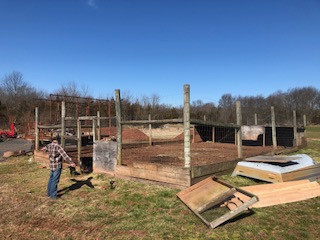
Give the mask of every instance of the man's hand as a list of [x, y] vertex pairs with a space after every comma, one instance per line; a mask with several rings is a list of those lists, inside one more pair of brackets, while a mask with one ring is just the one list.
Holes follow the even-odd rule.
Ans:
[[75, 163], [71, 163], [70, 166], [72, 167], [76, 167], [76, 164]]

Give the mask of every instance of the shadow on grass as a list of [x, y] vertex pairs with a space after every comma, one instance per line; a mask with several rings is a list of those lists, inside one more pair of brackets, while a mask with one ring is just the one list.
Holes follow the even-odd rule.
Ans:
[[86, 185], [91, 188], [94, 188], [93, 183], [92, 185], [91, 181], [93, 178], [94, 177], [90, 177], [86, 180], [81, 180], [71, 179], [71, 181], [75, 182], [75, 183], [68, 187], [62, 189], [58, 191], [58, 192], [57, 196], [60, 197], [67, 193], [67, 192], [72, 191], [79, 189], [83, 186]]
[[236, 217], [230, 219], [223, 223], [218, 226], [219, 227], [226, 225], [226, 224], [236, 222], [242, 219], [252, 216], [252, 215], [256, 213], [253, 210], [249, 209], [245, 212], [239, 213], [239, 215], [235, 216]]

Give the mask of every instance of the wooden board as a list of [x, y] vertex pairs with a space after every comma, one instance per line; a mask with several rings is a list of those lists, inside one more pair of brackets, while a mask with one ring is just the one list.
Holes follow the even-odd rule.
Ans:
[[[294, 202], [301, 201], [308, 199], [313, 198], [320, 196], [320, 185], [316, 182], [311, 182], [308, 180], [298, 180], [300, 181], [295, 181], [279, 183], [269, 184], [265, 184], [243, 187], [241, 189], [248, 191], [255, 195], [259, 197], [259, 201], [251, 206], [254, 208], [259, 208]], [[234, 198], [230, 200], [230, 204], [228, 206], [231, 210], [235, 209], [238, 202], [238, 197], [246, 201], [247, 197], [235, 192]]]
[[234, 176], [239, 175], [248, 177], [261, 180], [268, 182], [283, 182], [282, 178], [282, 174], [272, 172], [260, 169], [253, 168], [245, 166], [237, 165], [232, 174], [232, 176]]
[[[49, 154], [45, 152], [38, 150], [34, 150], [34, 159], [35, 161], [45, 165], [48, 165], [49, 163]], [[78, 163], [77, 158], [70, 156], [71, 157], [73, 162], [77, 165], [78, 165]], [[62, 162], [65, 163], [65, 161]]]
[[115, 175], [121, 177], [123, 176], [128, 177], [153, 181], [161, 182], [176, 185], [180, 188], [179, 186], [187, 187], [190, 186], [190, 170], [187, 168], [181, 168], [163, 165], [158, 164], [154, 164], [134, 162], [132, 166], [116, 166]]
[[216, 175], [216, 173], [221, 172], [232, 169], [236, 166], [239, 161], [240, 160], [232, 160], [234, 161], [221, 162], [210, 164], [202, 166], [192, 166], [191, 169], [191, 178], [195, 178], [205, 176], [209, 177], [208, 176], [208, 175], [213, 176], [211, 175]]
[[296, 170], [291, 172], [285, 173], [282, 174], [282, 177], [283, 181], [289, 181], [305, 179], [309, 179], [313, 181], [319, 179], [320, 179], [320, 164], [316, 164], [314, 165]]
[[295, 160], [299, 159], [299, 157], [287, 156], [281, 156], [276, 155], [272, 156], [256, 156], [248, 158], [245, 158], [244, 161], [255, 162], [276, 163], [287, 163], [293, 160]]
[[297, 180], [308, 179], [313, 181], [319, 179], [320, 179], [320, 164], [316, 164], [311, 166], [303, 168], [289, 172], [283, 173], [277, 173], [268, 171], [261, 169], [255, 168], [239, 165], [237, 165], [232, 174], [232, 176], [240, 175], [269, 182], [274, 182], [272, 183], [280, 182], [284, 182]]
[[178, 193], [177, 195], [192, 211], [197, 210], [197, 209], [213, 199], [217, 197], [225, 192], [227, 192], [230, 188], [215, 181], [210, 177]]

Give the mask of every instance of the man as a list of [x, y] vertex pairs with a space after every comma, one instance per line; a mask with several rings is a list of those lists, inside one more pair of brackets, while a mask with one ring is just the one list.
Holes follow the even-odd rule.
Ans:
[[58, 183], [59, 183], [62, 170], [62, 158], [70, 164], [70, 166], [74, 167], [76, 166], [75, 164], [62, 147], [58, 143], [57, 139], [53, 139], [53, 141], [49, 144], [41, 149], [42, 150], [48, 152], [49, 152], [49, 156], [50, 164], [49, 166], [50, 170], [50, 175], [48, 183], [48, 196], [52, 199], [56, 199], [57, 197]]

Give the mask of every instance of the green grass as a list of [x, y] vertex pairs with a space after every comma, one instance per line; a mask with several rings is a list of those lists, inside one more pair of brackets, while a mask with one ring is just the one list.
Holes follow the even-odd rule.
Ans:
[[[116, 179], [116, 189], [109, 189], [109, 181], [115, 178], [106, 175], [93, 173], [70, 178], [68, 171], [63, 171], [59, 189], [71, 187], [58, 201], [49, 200], [46, 196], [46, 188], [49, 172], [34, 162], [29, 162], [29, 157], [19, 156], [0, 163], [0, 235], [2, 239], [161, 239], [298, 239], [319, 239], [320, 211], [320, 197], [299, 202], [252, 210], [238, 216], [215, 229], [210, 229], [185, 206], [176, 196], [179, 190], [156, 185], [152, 185], [126, 180]], [[262, 183], [258, 181], [238, 176], [233, 178], [229, 175], [225, 175], [220, 178], [237, 187]], [[307, 147], [298, 153], [305, 153], [320, 162], [320, 141], [310, 140]], [[95, 188], [89, 187], [88, 180]], [[77, 187], [71, 188], [76, 183]]]
[[319, 125], [315, 125], [313, 126], [308, 126], [306, 129], [307, 136], [308, 138], [319, 139], [320, 141], [320, 127]]

